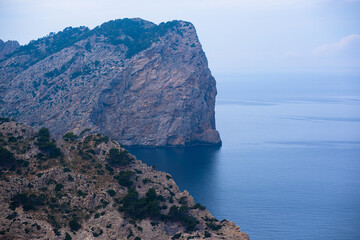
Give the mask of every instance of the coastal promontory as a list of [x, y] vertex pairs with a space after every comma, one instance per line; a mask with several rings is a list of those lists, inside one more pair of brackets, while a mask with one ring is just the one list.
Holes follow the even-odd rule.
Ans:
[[157, 25], [141, 19], [120, 19], [107, 22], [93, 29], [85, 27], [69, 27], [58, 33], [53, 33], [7, 52], [0, 61], [0, 115], [14, 118], [35, 128], [48, 127], [57, 139], [69, 131], [79, 134], [87, 129], [110, 136], [126, 146], [182, 146], [202, 144], [218, 145], [222, 143], [215, 126], [215, 108], [216, 83], [208, 67], [207, 59], [197, 36], [195, 28], [191, 23], [183, 21], [173, 21]]

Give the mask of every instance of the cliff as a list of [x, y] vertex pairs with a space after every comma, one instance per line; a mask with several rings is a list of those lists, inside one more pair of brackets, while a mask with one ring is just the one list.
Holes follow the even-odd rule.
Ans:
[[4, 58], [5, 58], [5, 56], [10, 54], [16, 50], [20, 47], [20, 44], [16, 41], [7, 41], [5, 42], [0, 39], [0, 60]]
[[0, 239], [138, 239], [234, 239], [241, 240], [249, 239], [247, 234], [241, 232], [235, 224], [226, 220], [218, 221], [200, 204], [195, 204], [193, 199], [186, 191], [181, 192], [170, 175], [147, 166], [130, 154], [115, 141], [100, 134], [91, 134], [85, 131], [80, 137], [70, 133], [65, 134], [63, 138], [57, 141], [53, 140], [48, 130], [43, 128], [36, 132], [32, 128], [7, 119], [0, 119]]
[[85, 27], [73, 28], [69, 27], [56, 34], [52, 33], [45, 37], [21, 47], [0, 61], [0, 115], [12, 117], [38, 129], [43, 126], [48, 127], [57, 138], [69, 131], [78, 133], [88, 128], [112, 137], [124, 145], [158, 146], [206, 144], [222, 144], [219, 135], [215, 128], [214, 110], [216, 91], [215, 81], [208, 67], [207, 60], [197, 36], [194, 26], [190, 23], [182, 21], [173, 21], [157, 25], [141, 19], [121, 19], [108, 22], [91, 30]]

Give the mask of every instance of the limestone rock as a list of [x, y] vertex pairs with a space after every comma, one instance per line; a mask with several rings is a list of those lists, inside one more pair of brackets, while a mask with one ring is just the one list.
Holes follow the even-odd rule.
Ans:
[[16, 41], [12, 41], [10, 40], [5, 42], [0, 39], [0, 60], [4, 58], [6, 55], [10, 54], [20, 47], [20, 44]]
[[[77, 139], [69, 139], [54, 141], [44, 131], [37, 133], [27, 126], [12, 121], [0, 123], [0, 235], [0, 239], [53, 239], [57, 240], [72, 239], [168, 239], [226, 239], [249, 240], [248, 235], [228, 220], [218, 221], [203, 206], [196, 204], [187, 191], [181, 192], [170, 175], [147, 166], [130, 154], [116, 142], [99, 134], [85, 134]], [[50, 155], [54, 148], [48, 146], [54, 146], [60, 149], [60, 154]], [[114, 162], [111, 152], [117, 152], [120, 162]]]
[[94, 131], [103, 133], [117, 140], [124, 145], [157, 146], [180, 146], [202, 144], [221, 144], [220, 136], [216, 130], [214, 113], [216, 90], [216, 83], [209, 69], [206, 57], [203, 51], [194, 27], [190, 22], [174, 21], [157, 25], [141, 19], [122, 19], [108, 22], [92, 30], [85, 27], [75, 28], [68, 28], [56, 34], [51, 34], [22, 47], [13, 55], [0, 61], [0, 115], [14, 118], [36, 128], [47, 126], [57, 137], [61, 137], [65, 132], [72, 131], [78, 134], [88, 127]]

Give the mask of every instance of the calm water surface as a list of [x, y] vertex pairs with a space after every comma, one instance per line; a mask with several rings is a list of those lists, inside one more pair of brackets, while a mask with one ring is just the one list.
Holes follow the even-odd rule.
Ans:
[[245, 232], [249, 233], [252, 240], [275, 239], [342, 239], [360, 239], [360, 77], [356, 75], [298, 75], [294, 76], [276, 75], [243, 75], [234, 77], [228, 76], [218, 77], [218, 94], [216, 110], [217, 127], [223, 141], [223, 147], [204, 147], [157, 149], [130, 149], [131, 153], [150, 165], [156, 165], [157, 169], [171, 173], [181, 190], [188, 190], [194, 197], [196, 202], [202, 203], [220, 220], [225, 218], [235, 222]]

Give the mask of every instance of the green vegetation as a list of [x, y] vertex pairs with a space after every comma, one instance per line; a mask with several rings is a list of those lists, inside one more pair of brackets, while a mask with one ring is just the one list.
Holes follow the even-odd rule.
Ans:
[[148, 178], [144, 178], [142, 181], [144, 185], [145, 184], [149, 182], [150, 182], [152, 181]]
[[91, 52], [91, 46], [90, 42], [87, 42], [84, 48], [87, 50], [85, 51]]
[[207, 227], [215, 231], [220, 230], [222, 227], [222, 225], [211, 222], [207, 223], [206, 222]]
[[[151, 46], [152, 43], [156, 41], [170, 30], [174, 28], [179, 25], [179, 21], [174, 21], [160, 24], [149, 27], [145, 27], [143, 22], [135, 21], [130, 19], [124, 18], [126, 19], [120, 19], [107, 22], [95, 28], [92, 32], [97, 36], [102, 35], [108, 38], [110, 43], [114, 45], [124, 44], [128, 49], [125, 57], [129, 58]], [[126, 36], [124, 39], [121, 34], [125, 34]], [[177, 32], [180, 34], [182, 32]]]
[[37, 142], [36, 144], [41, 151], [46, 154], [50, 158], [55, 158], [61, 155], [61, 153], [60, 149], [56, 147], [55, 141], [50, 139], [50, 134], [49, 129], [45, 128], [41, 128], [38, 133]]
[[187, 197], [185, 196], [181, 197], [179, 200], [179, 204], [186, 205], [187, 203]]
[[130, 187], [128, 190], [128, 194], [123, 198], [122, 202], [122, 206], [120, 206], [119, 211], [125, 212], [126, 216], [135, 219], [145, 219], [143, 218], [157, 219], [161, 218], [160, 207], [158, 197], [154, 189], [153, 188], [149, 189], [144, 198], [138, 198], [138, 193], [134, 187]]
[[[68, 27], [57, 33], [51, 33], [47, 36], [29, 42], [29, 44], [22, 46], [7, 57], [10, 57], [16, 55], [29, 55], [30, 57], [28, 61], [19, 64], [18, 68], [26, 69], [45, 58], [65, 48], [73, 45], [77, 42], [85, 39], [91, 36], [104, 36], [110, 44], [117, 45], [124, 44], [127, 48], [126, 58], [130, 58], [136, 54], [150, 47], [152, 43], [158, 41], [160, 37], [167, 33], [170, 30], [175, 30], [179, 34], [183, 33], [175, 27], [179, 25], [178, 21], [167, 22], [151, 26], [145, 26], [143, 22], [125, 18], [126, 19], [119, 19], [107, 22], [90, 31], [87, 27], [80, 27], [76, 28]], [[65, 64], [59, 69], [55, 68], [55, 69], [45, 74], [45, 77], [50, 78], [58, 76], [67, 70], [71, 63], [69, 64]], [[86, 51], [91, 52], [92, 47], [89, 41], [83, 46]], [[77, 72], [73, 77], [79, 76]], [[95, 63], [96, 67], [99, 63]]]
[[[16, 210], [20, 206], [25, 211], [38, 212], [33, 216], [40, 216], [52, 226], [55, 235], [59, 236], [62, 228], [67, 227], [74, 233], [82, 228], [87, 219], [96, 218], [106, 215], [107, 207], [111, 206], [118, 209], [131, 222], [141, 231], [140, 227], [136, 225], [136, 221], [144, 219], [152, 219], [151, 225], [155, 227], [160, 221], [179, 222], [189, 231], [194, 231], [198, 223], [197, 219], [191, 215], [190, 210], [187, 206], [171, 206], [169, 213], [165, 214], [168, 207], [165, 201], [174, 202], [175, 193], [167, 188], [171, 196], [168, 200], [157, 194], [154, 188], [147, 189], [151, 185], [142, 186], [141, 181], [145, 184], [151, 181], [155, 175], [149, 178], [143, 178], [141, 170], [133, 169], [134, 165], [129, 165], [132, 159], [126, 151], [114, 148], [110, 149], [108, 155], [100, 149], [96, 149], [95, 145], [110, 140], [101, 134], [87, 136], [84, 140], [74, 142], [78, 136], [72, 133], [67, 133], [62, 137], [70, 143], [63, 145], [70, 151], [66, 154], [71, 157], [71, 161], [64, 157], [53, 159], [49, 156], [54, 156], [53, 150], [58, 149], [47, 128], [41, 128], [33, 139], [17, 140], [16, 144], [35, 144], [41, 152], [31, 159], [15, 159], [14, 155], [4, 147], [0, 147], [0, 163], [6, 165], [8, 161], [17, 166], [23, 166], [24, 168], [16, 169], [15, 167], [1, 171], [0, 177], [5, 177], [17, 174], [27, 176], [32, 175], [42, 182], [42, 186], [26, 183], [27, 188], [24, 192], [17, 194], [11, 198], [9, 208], [15, 211], [7, 215], [7, 219], [14, 220], [18, 217]], [[87, 201], [91, 196], [94, 200], [97, 196], [93, 189], [106, 189], [108, 196], [102, 196], [93, 207], [73, 206], [70, 200], [74, 197], [78, 197]], [[77, 174], [84, 174], [88, 190], [70, 183], [83, 179]], [[56, 167], [63, 176], [59, 178], [42, 170]], [[125, 196], [115, 191], [121, 185], [129, 190]], [[142, 187], [147, 190], [145, 196], [140, 197], [136, 189]], [[221, 225], [210, 222], [207, 229], [220, 229]], [[94, 237], [100, 236], [103, 232], [100, 228], [92, 231]], [[97, 154], [102, 158], [107, 157], [109, 163], [97, 160]], [[180, 204], [187, 204], [186, 196], [179, 199]], [[0, 139], [10, 138], [1, 134]], [[119, 185], [114, 186], [114, 178]], [[10, 151], [13, 144], [8, 144]], [[199, 203], [195, 208], [202, 208]], [[71, 239], [69, 233], [65, 238]], [[118, 166], [112, 168], [110, 164]], [[101, 178], [96, 174], [102, 174]], [[171, 178], [168, 174], [167, 180]], [[86, 161], [83, 160], [86, 155]]]
[[105, 167], [106, 170], [109, 171], [110, 174], [112, 175], [114, 171], [114, 170], [110, 165], [106, 164]]
[[9, 122], [12, 120], [10, 118], [4, 117], [0, 117], [0, 124], [1, 124], [5, 122]]
[[130, 179], [134, 174], [135, 173], [129, 170], [125, 171], [121, 171], [120, 170], [119, 175], [118, 175], [113, 178], [117, 179], [119, 184], [123, 186], [128, 187], [132, 186], [133, 183], [132, 182]]
[[64, 187], [62, 184], [56, 184], [55, 189], [56, 193], [57, 192], [61, 191]]
[[186, 206], [182, 206], [179, 208], [178, 206], [174, 205], [170, 208], [169, 213], [169, 215], [168, 216], [170, 220], [175, 221], [180, 221], [187, 231], [194, 231], [196, 227], [197, 224], [199, 223], [197, 219], [189, 214], [189, 208]]
[[7, 167], [15, 165], [16, 161], [16, 160], [13, 154], [5, 148], [1, 147], [0, 148], [0, 167]]
[[11, 135], [8, 139], [8, 142], [17, 142], [17, 138], [16, 138], [12, 136]]
[[66, 233], [65, 236], [64, 240], [72, 240], [72, 237], [68, 234], [70, 233]]
[[56, 68], [55, 69], [44, 74], [44, 77], [49, 78], [57, 77], [58, 76], [65, 72], [77, 58], [77, 54], [74, 55], [76, 56], [74, 56], [67, 62], [62, 65], [60, 69]]
[[81, 225], [76, 218], [74, 218], [70, 220], [69, 223], [70, 230], [74, 232], [79, 231], [77, 230], [81, 229], [82, 226]]
[[206, 238], [210, 238], [212, 236], [210, 232], [206, 231], [204, 233], [204, 237]]
[[22, 46], [17, 50], [10, 54], [9, 57], [16, 55], [30, 55], [29, 61], [27, 61], [20, 66], [24, 69], [25, 69], [52, 54], [58, 52], [67, 47], [71, 46], [78, 41], [88, 36], [90, 30], [85, 27], [71, 28], [73, 27], [68, 27], [63, 30], [57, 33], [51, 33], [47, 36], [44, 37], [37, 40], [32, 40], [29, 44]]
[[116, 193], [114, 190], [110, 189], [111, 190], [107, 190], [107, 192], [109, 195], [109, 196], [113, 197], [117, 194]]
[[63, 137], [64, 140], [67, 141], [75, 141], [78, 137], [77, 135], [72, 132], [67, 132]]
[[13, 210], [15, 210], [17, 207], [22, 206], [24, 211], [35, 210], [40, 206], [44, 205], [44, 199], [47, 198], [43, 195], [38, 196], [35, 194], [22, 193], [20, 194], [16, 194], [16, 195], [12, 197], [10, 206], [9, 208]]
[[204, 210], [207, 208], [199, 203], [196, 203], [193, 208], [196, 209]]
[[182, 234], [180, 233], [176, 234], [170, 239], [179, 239], [180, 238]]
[[113, 165], [117, 165], [122, 166], [129, 165], [127, 164], [131, 163], [131, 159], [129, 156], [128, 152], [125, 150], [120, 152], [120, 150], [115, 148], [111, 148], [109, 151], [108, 158], [109, 163]]

